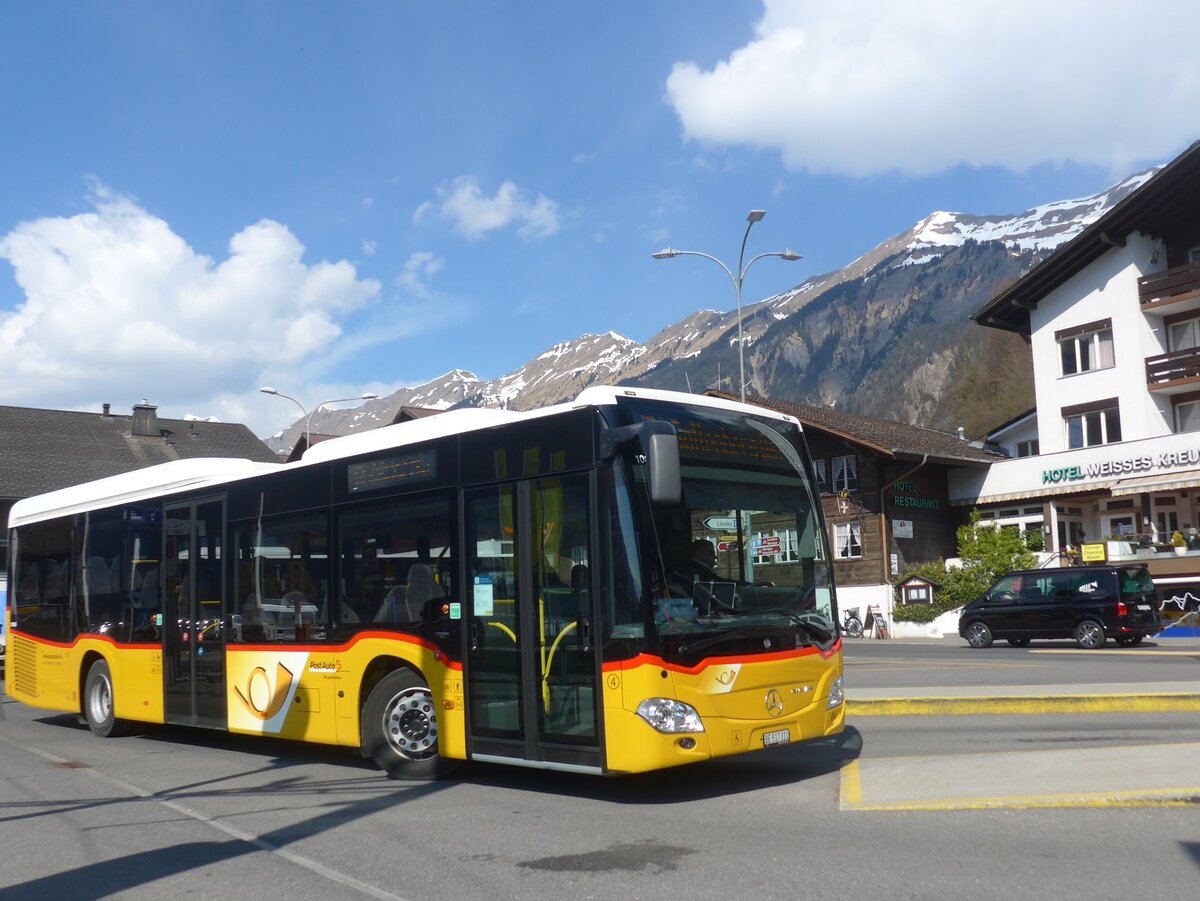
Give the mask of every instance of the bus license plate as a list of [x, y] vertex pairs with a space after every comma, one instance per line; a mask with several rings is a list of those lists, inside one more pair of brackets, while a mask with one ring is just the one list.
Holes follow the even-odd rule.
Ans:
[[790, 740], [790, 731], [786, 729], [764, 733], [763, 738], [763, 744], [767, 747], [780, 744], [787, 744]]

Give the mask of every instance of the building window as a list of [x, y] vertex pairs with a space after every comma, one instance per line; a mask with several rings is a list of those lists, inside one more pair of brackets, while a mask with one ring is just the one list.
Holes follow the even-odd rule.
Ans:
[[835, 524], [835, 551], [838, 559], [843, 559], [861, 558], [862, 554], [861, 543], [861, 526], [857, 523]]
[[1016, 442], [1016, 456], [1019, 458], [1039, 455], [1040, 452], [1038, 439]]
[[1133, 516], [1114, 516], [1107, 519], [1108, 525], [1106, 534], [1120, 536], [1123, 538], [1131, 538], [1136, 535], [1135, 524], [1135, 520]]
[[1162, 541], [1169, 544], [1172, 534], [1179, 529], [1178, 511], [1170, 510], [1168, 511], [1156, 511], [1156, 518], [1159, 532], [1162, 537]]
[[823, 458], [819, 460], [814, 460], [814, 467], [817, 479], [817, 489], [819, 493], [824, 493], [828, 492], [826, 473], [826, 462]]
[[1187, 255], [1189, 265], [1190, 264], [1200, 262], [1200, 246], [1188, 248]]
[[833, 491], [856, 491], [858, 487], [856, 460], [855, 454], [832, 458]]
[[1170, 324], [1168, 334], [1169, 351], [1177, 351], [1193, 349], [1200, 347], [1200, 318], [1193, 318]]
[[1200, 430], [1200, 399], [1181, 402], [1176, 402], [1174, 406], [1175, 426], [1175, 432], [1186, 432]]
[[1062, 371], [1064, 376], [1106, 368], [1114, 367], [1113, 335], [1110, 320], [1090, 327], [1080, 327], [1089, 330], [1083, 331], [1073, 329], [1058, 333]]
[[750, 546], [754, 554], [751, 561], [755, 564], [780, 564], [798, 561], [799, 557], [798, 531], [794, 529], [773, 529], [769, 531], [755, 532]]
[[1119, 407], [1116, 403], [1109, 401], [1106, 406], [1084, 410], [1076, 410], [1064, 409], [1063, 414], [1064, 425], [1066, 429], [1068, 448], [1073, 449], [1121, 442], [1121, 433]]

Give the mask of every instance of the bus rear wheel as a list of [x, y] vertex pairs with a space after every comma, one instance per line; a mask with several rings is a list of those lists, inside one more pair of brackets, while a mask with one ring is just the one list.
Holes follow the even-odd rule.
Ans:
[[83, 714], [87, 724], [93, 733], [100, 737], [114, 737], [124, 734], [127, 730], [126, 723], [115, 718], [114, 709], [114, 692], [110, 669], [106, 661], [99, 659], [92, 663], [86, 678], [83, 696]]
[[437, 713], [430, 689], [414, 671], [399, 668], [383, 677], [371, 691], [363, 711], [362, 730], [362, 744], [364, 755], [369, 756], [393, 779], [412, 780], [431, 780], [444, 776], [447, 770], [446, 761], [438, 754], [438, 732]]

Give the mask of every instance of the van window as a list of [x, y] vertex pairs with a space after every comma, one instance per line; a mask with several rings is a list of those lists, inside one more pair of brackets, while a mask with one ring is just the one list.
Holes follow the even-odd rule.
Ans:
[[1049, 600], [1058, 600], [1071, 598], [1076, 590], [1077, 579], [1070, 571], [1059, 571], [1051, 574], [1043, 580], [1047, 583], [1044, 590], [1044, 597]]
[[1117, 582], [1115, 573], [1110, 570], [1101, 570], [1099, 571], [1085, 571], [1073, 575], [1073, 593], [1081, 598], [1093, 599], [1116, 598]]
[[987, 594], [987, 600], [992, 601], [1010, 601], [1015, 600], [1020, 596], [1022, 588], [1022, 575], [1009, 575], [1001, 578]]
[[1120, 570], [1121, 592], [1123, 596], [1135, 594], [1152, 593], [1156, 590], [1147, 568], [1142, 567], [1127, 567]]

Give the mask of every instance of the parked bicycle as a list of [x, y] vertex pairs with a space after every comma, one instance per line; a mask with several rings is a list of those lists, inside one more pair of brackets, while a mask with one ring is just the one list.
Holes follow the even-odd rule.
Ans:
[[844, 619], [842, 625], [842, 633], [848, 637], [857, 638], [861, 638], [863, 634], [863, 628], [862, 623], [858, 615], [860, 608], [847, 608], [844, 612]]

